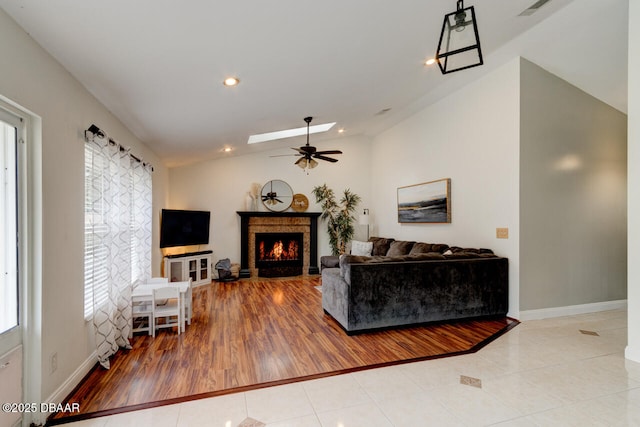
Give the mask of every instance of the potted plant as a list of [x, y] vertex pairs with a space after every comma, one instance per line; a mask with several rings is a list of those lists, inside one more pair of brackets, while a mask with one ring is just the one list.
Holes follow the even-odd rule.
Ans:
[[324, 184], [323, 185], [314, 187], [312, 191], [315, 197], [317, 203], [321, 203], [322, 212], [321, 219], [327, 220], [327, 229], [329, 236], [329, 241], [332, 251], [332, 255], [342, 255], [346, 250], [346, 245], [352, 238], [354, 234], [354, 223], [355, 219], [353, 215], [361, 197], [347, 189], [344, 190], [343, 196], [338, 204], [334, 192]]

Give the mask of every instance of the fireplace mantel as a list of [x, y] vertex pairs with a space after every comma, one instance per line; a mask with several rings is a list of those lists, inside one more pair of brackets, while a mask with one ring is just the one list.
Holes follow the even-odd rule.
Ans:
[[279, 220], [291, 219], [293, 221], [304, 219], [308, 228], [309, 243], [308, 262], [308, 274], [319, 274], [318, 262], [317, 235], [317, 220], [321, 213], [319, 212], [273, 212], [251, 211], [236, 211], [241, 220], [241, 261], [240, 278], [247, 278], [252, 276], [252, 269], [256, 269], [254, 265], [250, 265], [251, 252], [254, 248], [250, 248], [250, 230], [252, 223], [259, 222], [263, 222], [270, 219]]

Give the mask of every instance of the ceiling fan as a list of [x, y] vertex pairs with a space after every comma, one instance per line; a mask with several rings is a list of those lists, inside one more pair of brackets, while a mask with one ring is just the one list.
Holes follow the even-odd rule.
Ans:
[[338, 150], [317, 151], [316, 147], [309, 145], [309, 127], [313, 117], [305, 117], [304, 120], [307, 124], [307, 138], [306, 145], [298, 148], [291, 148], [299, 153], [293, 155], [302, 157], [294, 163], [302, 169], [311, 169], [316, 167], [318, 163], [315, 159], [323, 160], [334, 163], [339, 160], [325, 155], [329, 155], [342, 154], [342, 152]]

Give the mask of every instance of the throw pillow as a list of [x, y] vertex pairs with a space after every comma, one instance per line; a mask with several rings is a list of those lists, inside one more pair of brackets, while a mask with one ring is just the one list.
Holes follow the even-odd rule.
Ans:
[[432, 245], [429, 243], [417, 242], [419, 243], [415, 243], [410, 252], [411, 255], [425, 253], [434, 252], [436, 251], [432, 250]]
[[373, 243], [373, 247], [372, 256], [385, 256], [389, 249], [391, 243], [395, 239], [389, 238], [370, 237], [369, 241]]
[[386, 255], [389, 256], [395, 256], [408, 255], [411, 250], [415, 243], [416, 242], [410, 241], [394, 241], [390, 243], [390, 247]]
[[351, 255], [364, 256], [371, 256], [373, 249], [373, 242], [364, 242], [355, 240], [351, 242]]

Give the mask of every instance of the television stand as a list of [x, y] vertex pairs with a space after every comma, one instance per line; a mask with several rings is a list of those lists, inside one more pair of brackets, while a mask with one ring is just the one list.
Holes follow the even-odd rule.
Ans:
[[164, 258], [164, 269], [165, 277], [169, 278], [169, 282], [187, 281], [191, 278], [193, 287], [211, 283], [212, 258], [213, 254], [213, 250], [200, 251], [181, 254], [167, 255]]

